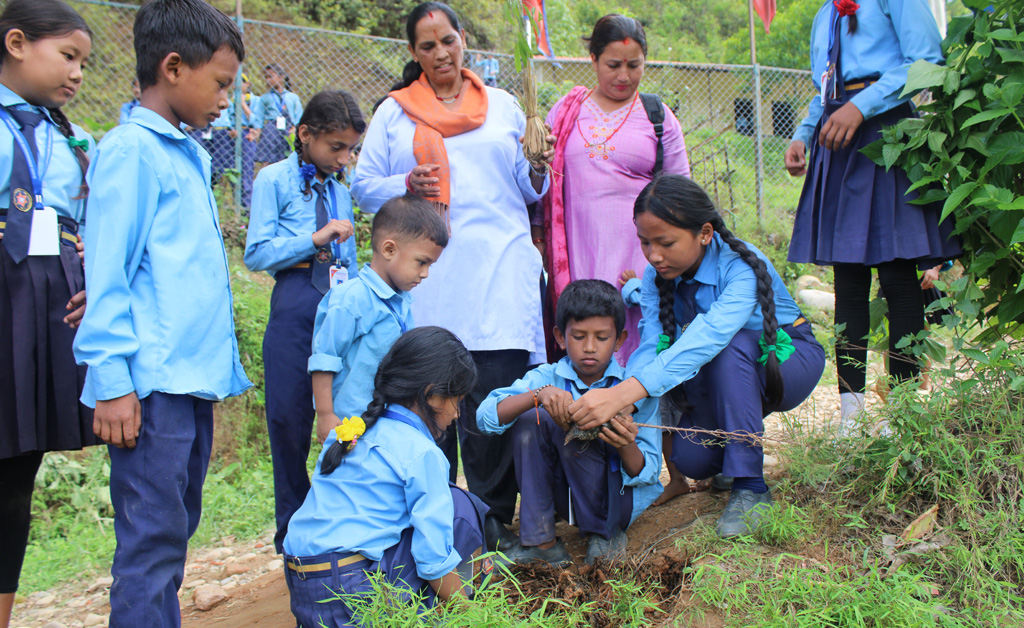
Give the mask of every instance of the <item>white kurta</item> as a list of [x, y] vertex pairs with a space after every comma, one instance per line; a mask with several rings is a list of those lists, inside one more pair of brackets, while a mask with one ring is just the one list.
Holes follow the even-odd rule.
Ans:
[[[519, 140], [525, 129], [525, 117], [511, 95], [502, 90], [487, 87], [488, 109], [485, 123], [475, 130], [444, 139], [451, 172], [450, 217], [452, 236], [438, 262], [431, 267], [429, 276], [413, 293], [412, 310], [417, 326], [437, 325], [451, 330], [472, 351], [518, 349], [532, 352], [531, 363], [544, 362], [544, 340], [539, 282], [542, 270], [542, 258], [533, 244], [526, 205], [538, 201], [548, 189], [547, 179], [541, 194], [532, 189], [529, 164], [524, 157]], [[361, 211], [376, 212], [386, 200], [405, 193], [405, 177], [416, 164], [413, 149], [414, 124], [394, 100], [389, 98], [382, 103], [369, 125], [350, 189]]]

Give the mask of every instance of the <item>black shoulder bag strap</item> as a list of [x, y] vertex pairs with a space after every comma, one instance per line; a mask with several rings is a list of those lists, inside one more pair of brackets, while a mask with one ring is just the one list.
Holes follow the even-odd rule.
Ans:
[[642, 101], [648, 119], [653, 125], [657, 140], [656, 157], [654, 167], [652, 173], [652, 177], [662, 170], [663, 164], [663, 143], [662, 138], [664, 130], [664, 110], [659, 94], [641, 93], [639, 95]]

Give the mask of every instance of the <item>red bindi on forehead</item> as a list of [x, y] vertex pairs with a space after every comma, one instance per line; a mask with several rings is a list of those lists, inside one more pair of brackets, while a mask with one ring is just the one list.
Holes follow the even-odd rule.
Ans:
[[630, 39], [629, 37], [625, 37], [622, 41], [623, 44], [625, 45], [629, 45], [631, 40]]
[[430, 11], [428, 11], [428, 16], [431, 20], [434, 17], [432, 12]]

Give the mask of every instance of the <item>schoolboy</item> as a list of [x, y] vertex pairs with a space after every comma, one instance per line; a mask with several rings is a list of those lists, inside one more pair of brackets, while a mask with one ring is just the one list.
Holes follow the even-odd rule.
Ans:
[[427, 277], [429, 268], [440, 256], [448, 242], [447, 226], [437, 211], [423, 198], [409, 194], [385, 202], [374, 217], [371, 237], [372, 257], [355, 278], [329, 290], [318, 307], [315, 319], [312, 353], [307, 366], [311, 376], [317, 420], [317, 434], [320, 442], [324, 442], [329, 431], [341, 423], [342, 418], [361, 415], [372, 399], [375, 374], [380, 361], [400, 335], [413, 327], [409, 291]]
[[[601, 280], [578, 280], [569, 284], [558, 301], [554, 338], [568, 354], [558, 362], [539, 366], [508, 387], [494, 390], [476, 412], [479, 430], [496, 435], [512, 427], [516, 473], [520, 489], [520, 545], [505, 553], [509, 559], [521, 564], [537, 560], [560, 565], [572, 560], [555, 534], [555, 511], [578, 526], [581, 534], [590, 536], [586, 560], [588, 564], [600, 557], [611, 559], [621, 556], [627, 542], [624, 530], [660, 493], [660, 437], [654, 428], [638, 428], [630, 416], [620, 415], [601, 428], [596, 440], [588, 440], [572, 430], [567, 406], [589, 389], [609, 387], [623, 380], [624, 370], [613, 357], [626, 338], [623, 298], [613, 286]], [[634, 413], [639, 423], [651, 423], [656, 416], [657, 400], [644, 399]]]
[[133, 29], [141, 100], [125, 124], [110, 131], [99, 145], [88, 174], [90, 219], [85, 238], [88, 307], [74, 344], [77, 361], [89, 365], [81, 401], [95, 408], [94, 430], [108, 444], [111, 461], [110, 487], [117, 543], [111, 571], [111, 628], [161, 628], [181, 625], [177, 592], [181, 584], [188, 541], [200, 522], [202, 488], [211, 452], [214, 402], [243, 392], [251, 386], [240, 364], [234, 330], [227, 258], [220, 232], [217, 207], [210, 186], [211, 156], [181, 130], [181, 124], [204, 128], [225, 110], [244, 52], [241, 34], [230, 20], [201, 0], [152, 0], [138, 11]]

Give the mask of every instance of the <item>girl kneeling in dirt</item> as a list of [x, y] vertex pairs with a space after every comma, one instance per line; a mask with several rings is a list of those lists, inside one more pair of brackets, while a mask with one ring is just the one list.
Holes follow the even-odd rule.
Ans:
[[[634, 224], [648, 264], [641, 289], [642, 342], [629, 361], [625, 381], [608, 389], [591, 389], [569, 407], [571, 417], [582, 430], [599, 426], [642, 398], [663, 396], [675, 387], [674, 397], [685, 398], [677, 427], [762, 435], [765, 415], [794, 408], [812, 392], [824, 369], [824, 352], [775, 269], [762, 253], [729, 232], [710, 198], [696, 183], [680, 175], [661, 174], [642, 190], [634, 206]], [[749, 439], [717, 439], [676, 431], [664, 451], [671, 477], [666, 491], [686, 492], [685, 478], [704, 479], [719, 474], [735, 478], [729, 502], [718, 523], [718, 532], [723, 538], [753, 532], [772, 499], [763, 476], [763, 448]]]
[[404, 333], [382, 360], [375, 377], [373, 398], [362, 418], [347, 418], [328, 435], [304, 503], [292, 516], [284, 542], [286, 580], [291, 596], [291, 608], [300, 628], [362, 625], [341, 595], [372, 592], [368, 573], [381, 572], [385, 580], [424, 595], [427, 606], [456, 595], [472, 575], [471, 555], [483, 545], [483, 517], [487, 509], [476, 497], [448, 483], [449, 464], [435, 441], [458, 415], [459, 404], [476, 382], [476, 370], [469, 352], [452, 333], [437, 327], [422, 327]]

